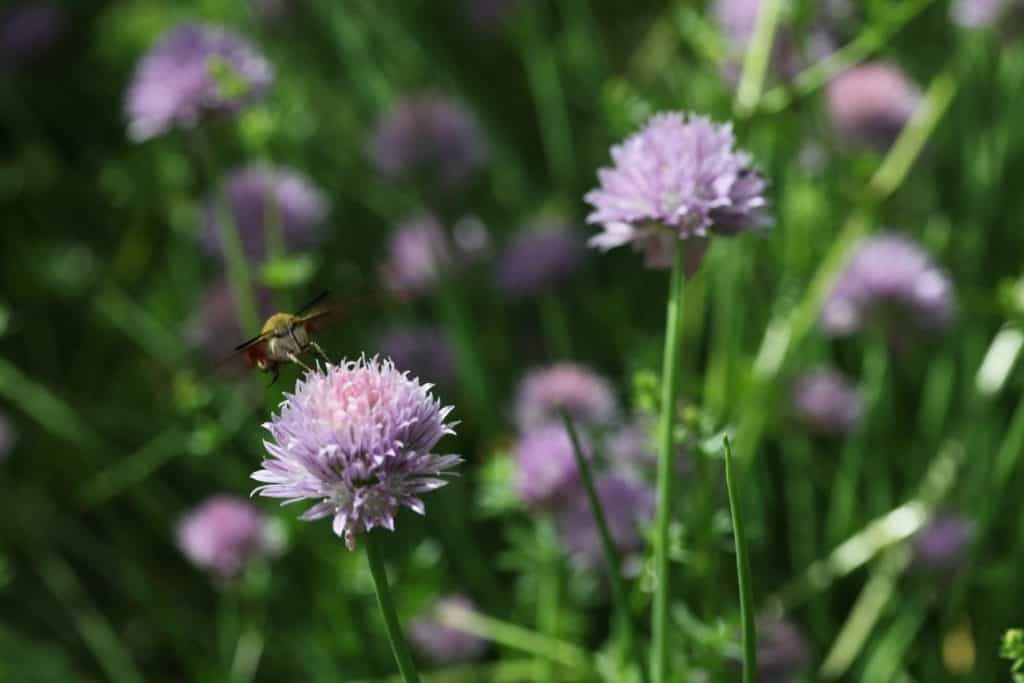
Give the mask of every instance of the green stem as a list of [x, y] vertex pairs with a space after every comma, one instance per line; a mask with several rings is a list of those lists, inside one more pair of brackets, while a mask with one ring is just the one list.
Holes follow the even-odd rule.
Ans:
[[652, 613], [652, 680], [658, 683], [670, 681], [668, 636], [670, 584], [669, 575], [669, 529], [671, 518], [674, 436], [677, 397], [679, 388], [680, 338], [684, 282], [683, 245], [676, 239], [673, 249], [673, 265], [670, 277], [670, 288], [667, 307], [666, 330], [661, 386], [661, 414], [657, 471], [657, 511], [654, 542], [654, 566], [655, 588]]
[[724, 437], [726, 482], [733, 528], [739, 589], [740, 609], [743, 632], [743, 674], [742, 679], [744, 683], [754, 683], [757, 678], [757, 644], [751, 572], [740, 502], [739, 483], [733, 470], [730, 439]]
[[[561, 575], [560, 558], [555, 543], [553, 526], [548, 518], [540, 520], [538, 527], [542, 558], [539, 569], [537, 595], [537, 627], [540, 633], [551, 638], [557, 638], [559, 625], [559, 605], [561, 597]], [[553, 662], [537, 653], [535, 679], [541, 683], [556, 683], [556, 671]]]
[[560, 409], [562, 419], [573, 446], [573, 450], [579, 472], [594, 519], [598, 528], [610, 578], [613, 598], [627, 648], [635, 660], [641, 679], [645, 683], [649, 680], [645, 663], [638, 645], [629, 611], [628, 597], [621, 571], [621, 561], [616, 547], [609, 530], [601, 502], [597, 494], [589, 464], [584, 456], [570, 415], [563, 405]]
[[760, 4], [754, 34], [744, 60], [744, 65], [737, 91], [736, 104], [736, 112], [744, 116], [751, 113], [757, 108], [761, 95], [773, 48], [775, 34], [782, 5], [782, 0], [766, 0]]
[[388, 637], [393, 653], [404, 683], [419, 683], [419, 678], [400, 625], [392, 598], [385, 569], [378, 542], [378, 533], [370, 532], [364, 535], [367, 557], [374, 584], [379, 607], [385, 622]]

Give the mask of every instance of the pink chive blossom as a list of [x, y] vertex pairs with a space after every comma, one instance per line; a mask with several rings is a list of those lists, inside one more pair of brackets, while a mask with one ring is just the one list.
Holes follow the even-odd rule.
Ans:
[[429, 612], [410, 624], [409, 634], [411, 645], [419, 655], [436, 664], [456, 664], [471, 661], [483, 655], [487, 649], [488, 644], [486, 640], [444, 624], [446, 614], [457, 611], [475, 611], [476, 607], [472, 600], [465, 595], [457, 594], [440, 598]]
[[204, 24], [183, 24], [167, 32], [139, 63], [126, 95], [125, 108], [129, 124], [129, 137], [135, 141], [142, 141], [162, 134], [173, 128], [194, 128], [206, 117], [235, 114], [264, 95], [269, 89], [274, 77], [271, 64], [240, 36], [229, 30]]
[[245, 499], [219, 494], [208, 499], [182, 518], [177, 529], [178, 544], [185, 556], [198, 568], [210, 571], [219, 578], [228, 579], [238, 576], [250, 561], [270, 554], [274, 546], [269, 531], [267, 520], [261, 511]]
[[855, 431], [860, 425], [863, 415], [863, 404], [855, 387], [839, 373], [831, 370], [823, 369], [810, 372], [802, 376], [794, 383], [792, 391], [792, 402], [793, 412], [798, 421], [805, 427], [816, 434], [828, 436], [844, 435]]
[[515, 418], [519, 429], [524, 432], [551, 423], [561, 424], [559, 409], [563, 405], [575, 421], [582, 426], [601, 426], [614, 422], [620, 413], [619, 404], [610, 382], [589, 368], [571, 363], [559, 363], [547, 367], [535, 369], [527, 373], [519, 385], [516, 397]]
[[453, 408], [444, 406], [430, 394], [429, 386], [397, 370], [389, 359], [362, 358], [306, 372], [266, 426], [271, 438], [264, 443], [269, 455], [251, 478], [262, 483], [254, 492], [268, 497], [285, 499], [283, 504], [305, 501], [314, 503], [300, 518], [310, 520], [331, 517], [334, 531], [353, 550], [357, 535], [379, 526], [393, 531], [397, 514], [403, 506], [423, 515], [426, 509], [420, 495], [445, 486], [444, 475], [463, 460], [458, 455], [439, 455], [432, 452], [442, 437], [453, 433], [453, 423], [445, 421]]
[[[643, 534], [644, 527], [653, 519], [656, 498], [651, 486], [639, 479], [615, 474], [604, 474], [595, 481], [595, 489], [605, 515], [612, 540], [622, 555], [630, 555], [643, 549], [645, 540]], [[582, 490], [577, 490], [565, 508], [558, 513], [557, 522], [559, 533], [575, 560], [584, 567], [595, 568], [602, 566], [604, 556], [600, 534], [588, 501]]]
[[582, 265], [585, 254], [584, 241], [569, 228], [545, 229], [527, 229], [509, 242], [501, 253], [497, 267], [496, 278], [498, 288], [507, 298], [514, 299], [542, 294], [569, 280]]
[[920, 101], [920, 92], [914, 84], [897, 65], [883, 62], [870, 62], [853, 67], [835, 77], [827, 86], [825, 92], [828, 112], [834, 129], [843, 139], [856, 144], [869, 145], [884, 148], [891, 144], [911, 118]]
[[442, 226], [436, 217], [430, 214], [424, 214], [406, 221], [397, 227], [390, 239], [385, 260], [380, 267], [380, 274], [385, 288], [400, 296], [411, 297], [426, 294], [440, 282], [443, 272], [454, 261], [453, 250]]
[[[567, 500], [580, 491], [580, 478], [572, 443], [564, 427], [560, 424], [549, 424], [540, 428], [529, 431], [520, 437], [514, 449], [514, 455], [517, 471], [517, 490], [524, 504], [531, 508], [555, 508], [565, 504]], [[590, 446], [584, 442], [581, 446], [585, 456], [589, 458]]]
[[688, 270], [695, 270], [711, 235], [730, 236], [765, 224], [765, 181], [754, 168], [751, 158], [746, 152], [736, 149], [732, 126], [716, 124], [706, 117], [694, 114], [662, 113], [652, 117], [643, 129], [610, 149], [614, 166], [598, 170], [599, 187], [588, 193], [584, 199], [594, 208], [586, 220], [602, 227], [603, 231], [590, 239], [590, 245], [605, 251], [628, 243], [644, 253], [648, 267], [670, 266], [672, 240], [679, 239], [690, 241]]

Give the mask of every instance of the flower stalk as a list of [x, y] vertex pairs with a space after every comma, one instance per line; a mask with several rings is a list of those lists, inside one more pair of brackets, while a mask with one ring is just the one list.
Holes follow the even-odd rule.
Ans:
[[743, 683], [757, 683], [757, 642], [753, 600], [752, 580], [743, 519], [741, 508], [739, 485], [733, 468], [730, 438], [724, 437], [724, 450], [726, 482], [733, 528], [739, 589], [740, 608], [743, 636], [743, 668], [742, 679]]
[[380, 532], [365, 534], [365, 544], [367, 557], [375, 588], [378, 604], [385, 622], [387, 633], [395, 659], [404, 683], [419, 683], [419, 677], [399, 622], [392, 598], [380, 549], [378, 537]]
[[661, 412], [658, 439], [657, 488], [657, 506], [654, 543], [654, 568], [656, 584], [653, 603], [651, 664], [652, 680], [656, 683], [665, 683], [670, 680], [668, 640], [670, 583], [669, 552], [669, 530], [671, 515], [675, 416], [680, 382], [679, 377], [681, 330], [684, 282], [684, 248], [681, 240], [673, 240], [673, 253], [666, 321], [666, 332], [661, 383]]

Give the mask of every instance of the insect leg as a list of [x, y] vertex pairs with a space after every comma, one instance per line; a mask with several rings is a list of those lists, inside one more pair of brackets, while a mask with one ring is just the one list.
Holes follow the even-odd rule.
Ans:
[[279, 377], [279, 365], [274, 365], [272, 370], [273, 376], [268, 386], [273, 386], [277, 381]]
[[287, 355], [290, 361], [295, 363], [308, 371], [311, 371], [311, 368], [300, 360], [296, 354], [292, 353], [288, 353]]
[[331, 361], [330, 360], [320, 346], [314, 341], [310, 340], [309, 346], [313, 348], [316, 352], [328, 365]]

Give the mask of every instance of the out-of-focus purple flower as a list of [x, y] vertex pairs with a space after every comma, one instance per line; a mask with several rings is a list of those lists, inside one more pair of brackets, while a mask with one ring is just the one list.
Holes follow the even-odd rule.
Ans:
[[454, 244], [454, 249], [458, 256], [460, 261], [464, 263], [471, 263], [480, 261], [490, 255], [492, 247], [491, 237], [487, 227], [479, 217], [474, 215], [466, 215], [459, 219], [452, 228], [452, 240]]
[[442, 406], [418, 380], [397, 370], [391, 361], [375, 358], [343, 362], [306, 372], [266, 426], [272, 438], [264, 443], [269, 454], [252, 478], [263, 483], [253, 493], [285, 500], [285, 504], [307, 500], [317, 502], [300, 517], [305, 520], [333, 517], [333, 532], [344, 539], [349, 550], [355, 547], [355, 535], [381, 526], [393, 531], [395, 517], [403, 506], [423, 515], [426, 509], [420, 495], [446, 485], [444, 474], [463, 460], [458, 455], [438, 455], [431, 452], [444, 435], [453, 433], [452, 424], [445, 421], [452, 408]]
[[853, 143], [885, 147], [892, 143], [912, 116], [920, 100], [920, 92], [898, 66], [883, 62], [871, 62], [853, 67], [833, 78], [826, 87], [826, 102], [833, 128], [845, 139]]
[[285, 19], [292, 10], [294, 4], [293, 0], [250, 0], [249, 4], [252, 11], [258, 19], [266, 24], [270, 24]]
[[0, 12], [0, 69], [12, 70], [24, 67], [42, 56], [56, 44], [63, 34], [67, 21], [65, 13], [59, 5], [49, 2], [26, 2], [13, 5]]
[[603, 227], [603, 232], [591, 238], [590, 245], [605, 250], [631, 243], [638, 250], [644, 250], [648, 267], [664, 267], [670, 265], [672, 239], [689, 240], [688, 254], [697, 260], [688, 265], [694, 270], [706, 246], [705, 240], [710, 234], [731, 235], [765, 224], [765, 180], [753, 169], [750, 155], [735, 148], [731, 124], [716, 125], [708, 118], [692, 114], [664, 113], [653, 116], [643, 129], [610, 150], [615, 166], [599, 170], [600, 187], [589, 192], [584, 199], [595, 208], [586, 220]]
[[[258, 330], [242, 330], [238, 319], [237, 310], [232, 291], [227, 282], [223, 281], [210, 286], [202, 295], [197, 307], [197, 313], [187, 324], [184, 335], [187, 342], [212, 358], [221, 357], [237, 344], [253, 336]], [[264, 287], [257, 287], [254, 291], [254, 297], [260, 317], [265, 320], [272, 312], [271, 291]]]
[[764, 683], [789, 683], [796, 680], [798, 676], [810, 663], [809, 646], [801, 633], [793, 623], [783, 619], [760, 617], [758, 621], [757, 634], [758, 679]]
[[552, 230], [529, 230], [519, 235], [505, 247], [497, 267], [497, 286], [507, 297], [514, 298], [537, 295], [568, 280], [582, 264], [584, 252], [583, 242], [569, 229]]
[[436, 664], [455, 664], [469, 661], [479, 658], [487, 649], [487, 641], [476, 636], [446, 625], [444, 621], [445, 613], [455, 611], [476, 611], [476, 606], [468, 596], [458, 594], [440, 598], [428, 614], [411, 623], [409, 632], [411, 644], [418, 654]]
[[0, 461], [5, 460], [11, 453], [15, 445], [17, 438], [16, 430], [11, 420], [7, 415], [0, 413]]
[[[522, 435], [516, 445], [514, 453], [518, 473], [517, 488], [521, 499], [528, 507], [556, 507], [563, 504], [577, 492], [580, 480], [572, 443], [563, 425], [550, 424], [543, 427], [529, 431]], [[584, 455], [590, 458], [590, 447], [585, 443], [581, 443]]]
[[464, 184], [483, 164], [487, 155], [482, 134], [476, 121], [470, 112], [453, 99], [435, 94], [426, 94], [406, 98], [398, 102], [379, 124], [370, 141], [369, 155], [376, 170], [385, 177], [422, 176], [431, 178], [441, 189], [452, 190]]
[[863, 405], [857, 390], [840, 374], [832, 370], [822, 369], [805, 374], [794, 383], [792, 393], [792, 402], [794, 415], [808, 430], [821, 435], [832, 436], [848, 434], [856, 430], [860, 425], [863, 413]]
[[193, 128], [208, 116], [232, 115], [265, 94], [274, 80], [272, 66], [238, 34], [222, 28], [198, 24], [183, 24], [169, 31], [139, 63], [127, 93], [125, 105], [129, 124], [129, 136], [136, 141], [142, 141], [161, 134], [175, 127]]
[[[622, 555], [628, 555], [642, 549], [644, 544], [643, 527], [653, 518], [655, 507], [655, 496], [649, 485], [637, 479], [614, 474], [606, 474], [596, 481], [595, 488], [603, 510], [612, 540]], [[577, 491], [567, 506], [558, 516], [558, 528], [561, 537], [576, 560], [586, 567], [599, 567], [604, 561], [601, 538], [588, 501], [582, 491]]]
[[521, 431], [528, 431], [550, 423], [562, 424], [559, 409], [563, 405], [576, 423], [586, 426], [602, 426], [612, 423], [619, 414], [619, 406], [612, 386], [607, 380], [586, 367], [571, 363], [560, 363], [543, 368], [538, 368], [527, 373], [518, 387], [515, 412], [517, 425]]
[[466, 10], [470, 21], [477, 30], [483, 32], [494, 32], [504, 27], [515, 11], [519, 4], [519, 0], [466, 0]]
[[[291, 171], [263, 166], [250, 166], [233, 171], [227, 178], [225, 186], [232, 217], [247, 256], [251, 261], [258, 262], [266, 258], [270, 226], [279, 227], [284, 247], [289, 250], [298, 250], [315, 244], [320, 236], [318, 228], [327, 214], [327, 201], [323, 194], [304, 177]], [[204, 219], [204, 245], [208, 252], [219, 256], [223, 254], [221, 235], [223, 200], [212, 196], [207, 202]]]
[[400, 296], [415, 296], [424, 294], [437, 284], [443, 271], [453, 260], [451, 249], [443, 228], [437, 218], [429, 214], [424, 214], [407, 221], [399, 226], [391, 237], [386, 260], [380, 269], [384, 287]]
[[821, 325], [826, 333], [837, 336], [849, 335], [860, 330], [870, 323], [877, 322], [892, 334], [911, 328], [924, 332], [940, 331], [949, 325], [954, 316], [953, 288], [948, 278], [919, 246], [907, 238], [893, 234], [883, 234], [866, 239], [859, 245], [835, 283], [822, 310]]
[[272, 545], [266, 519], [260, 510], [244, 499], [219, 494], [208, 499], [182, 518], [177, 529], [178, 544], [184, 554], [195, 566], [226, 579], [238, 576], [249, 562], [270, 553]]
[[998, 21], [1002, 20], [1004, 16], [1014, 10], [1024, 10], [1022, 3], [1018, 0], [955, 0], [951, 8], [952, 21], [965, 28], [976, 28], [992, 26]]
[[914, 536], [912, 543], [914, 562], [920, 567], [932, 571], [947, 572], [957, 569], [965, 559], [965, 552], [973, 537], [974, 525], [971, 521], [960, 516], [951, 514], [943, 514], [935, 517]]
[[442, 331], [436, 328], [425, 326], [405, 326], [394, 328], [387, 332], [380, 342], [380, 349], [383, 355], [391, 358], [399, 370], [408, 372], [421, 379], [442, 387], [450, 387], [455, 379], [455, 359], [451, 348]]

